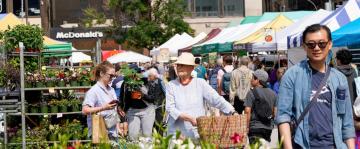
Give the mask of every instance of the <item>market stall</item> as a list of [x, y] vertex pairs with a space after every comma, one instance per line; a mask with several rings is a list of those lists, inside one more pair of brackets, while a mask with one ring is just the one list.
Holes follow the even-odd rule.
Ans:
[[141, 54], [134, 52], [130, 51], [126, 51], [126, 52], [119, 53], [108, 58], [107, 57], [107, 61], [108, 61], [114, 64], [114, 63], [123, 62], [129, 62], [127, 63], [134, 62], [150, 62], [152, 60], [151, 58]]
[[[337, 9], [333, 12], [327, 17], [320, 22], [320, 24], [328, 26], [332, 32], [349, 23], [359, 18], [360, 16], [360, 0], [349, 0], [347, 3], [340, 8]], [[288, 36], [288, 47], [290, 48], [299, 47], [301, 46], [302, 32], [301, 30], [301, 32], [291, 35]]]

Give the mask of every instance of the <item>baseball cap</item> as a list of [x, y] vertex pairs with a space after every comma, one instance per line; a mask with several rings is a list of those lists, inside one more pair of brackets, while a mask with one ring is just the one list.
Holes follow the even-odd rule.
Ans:
[[259, 69], [254, 72], [253, 73], [253, 74], [256, 78], [264, 83], [266, 83], [268, 80], [268, 73], [265, 71], [261, 69]]

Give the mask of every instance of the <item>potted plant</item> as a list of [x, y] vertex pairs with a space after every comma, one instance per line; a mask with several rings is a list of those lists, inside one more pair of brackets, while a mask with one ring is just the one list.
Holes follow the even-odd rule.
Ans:
[[68, 109], [67, 109], [69, 105], [69, 101], [67, 99], [64, 99], [60, 100], [58, 104], [59, 106], [59, 111], [63, 113], [68, 112]]
[[65, 87], [66, 86], [65, 77], [65, 72], [61, 70], [59, 71], [58, 71], [56, 75], [57, 77], [57, 86], [60, 87]]
[[54, 125], [50, 124], [49, 127], [49, 136], [48, 136], [50, 141], [56, 141], [58, 138], [59, 133], [60, 135], [61, 129], [59, 125]]
[[11, 51], [15, 49], [19, 50], [18, 46], [19, 42], [23, 42], [27, 52], [36, 52], [40, 51], [43, 47], [43, 32], [41, 28], [35, 25], [26, 25], [20, 24], [22, 25], [17, 25], [11, 29], [9, 28], [3, 32], [3, 39], [5, 46], [6, 51]]
[[46, 77], [46, 86], [49, 87], [55, 87], [56, 76], [56, 72], [53, 70], [47, 70], [45, 71]]
[[39, 112], [39, 108], [37, 104], [29, 104], [29, 109], [30, 111], [28, 112], [33, 113], [38, 113]]
[[70, 77], [69, 75], [70, 86], [79, 86], [79, 82], [78, 81], [80, 77], [78, 76], [80, 76], [78, 72], [76, 70], [72, 69], [71, 71], [70, 69]]
[[91, 86], [91, 84], [90, 73], [88, 69], [81, 68], [83, 69], [79, 69], [80, 79], [81, 86]]
[[52, 99], [49, 103], [50, 108], [50, 112], [53, 113], [58, 113], [59, 109], [58, 111], [59, 107], [58, 109], [59, 101], [55, 99]]
[[35, 83], [35, 85], [38, 89], [39, 88], [45, 87], [45, 83], [44, 85], [45, 80], [45, 76], [39, 72], [38, 71], [33, 74]]
[[28, 72], [26, 73], [25, 74], [25, 88], [33, 88], [31, 87], [35, 86], [36, 80], [33, 73]]
[[82, 138], [83, 134], [83, 130], [84, 126], [81, 124], [79, 120], [74, 119], [71, 123], [69, 123], [66, 125], [69, 132], [71, 132], [68, 134], [71, 134], [71, 138], [75, 140], [78, 140]]
[[73, 98], [75, 99], [71, 99], [69, 102], [70, 105], [72, 109], [72, 112], [77, 112], [81, 111], [81, 101], [79, 99]]
[[48, 113], [48, 103], [46, 101], [42, 100], [40, 103], [40, 112], [43, 113]]
[[127, 66], [124, 66], [122, 70], [121, 70], [124, 76], [124, 82], [126, 86], [126, 87], [131, 93], [131, 98], [134, 99], [141, 99], [142, 95], [142, 94], [140, 90], [141, 86], [145, 83], [141, 80], [142, 76], [141, 74], [136, 72], [136, 70], [130, 68], [126, 65]]

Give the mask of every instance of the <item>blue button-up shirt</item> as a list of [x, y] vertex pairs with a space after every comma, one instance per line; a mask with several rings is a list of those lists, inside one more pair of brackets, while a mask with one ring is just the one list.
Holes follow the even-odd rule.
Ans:
[[[291, 117], [295, 117], [298, 118], [304, 110], [304, 109], [310, 102], [311, 87], [311, 83], [312, 71], [306, 59], [298, 64], [290, 68], [285, 74], [282, 78], [279, 91], [278, 97], [276, 123], [279, 124], [291, 121]], [[335, 144], [337, 148], [348, 148], [344, 142], [346, 140], [355, 137], [355, 133], [353, 121], [353, 114], [346, 77], [342, 73], [335, 69], [331, 67], [329, 79], [327, 80], [332, 96], [331, 103], [332, 101], [332, 107], [333, 129]], [[294, 141], [303, 148], [310, 148], [309, 137], [309, 130], [308, 113], [304, 119], [299, 125], [296, 131]], [[338, 88], [346, 88], [345, 96], [345, 100], [337, 99], [336, 92]]]

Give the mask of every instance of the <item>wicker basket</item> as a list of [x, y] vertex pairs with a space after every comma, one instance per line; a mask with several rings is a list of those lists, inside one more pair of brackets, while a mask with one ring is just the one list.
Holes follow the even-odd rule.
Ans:
[[236, 116], [219, 116], [215, 117], [215, 116], [210, 117], [204, 116], [197, 118], [198, 131], [200, 136], [201, 140], [204, 141], [215, 144], [220, 148], [238, 147], [242, 147], [246, 145], [247, 141], [247, 128], [246, 115], [238, 115]]

